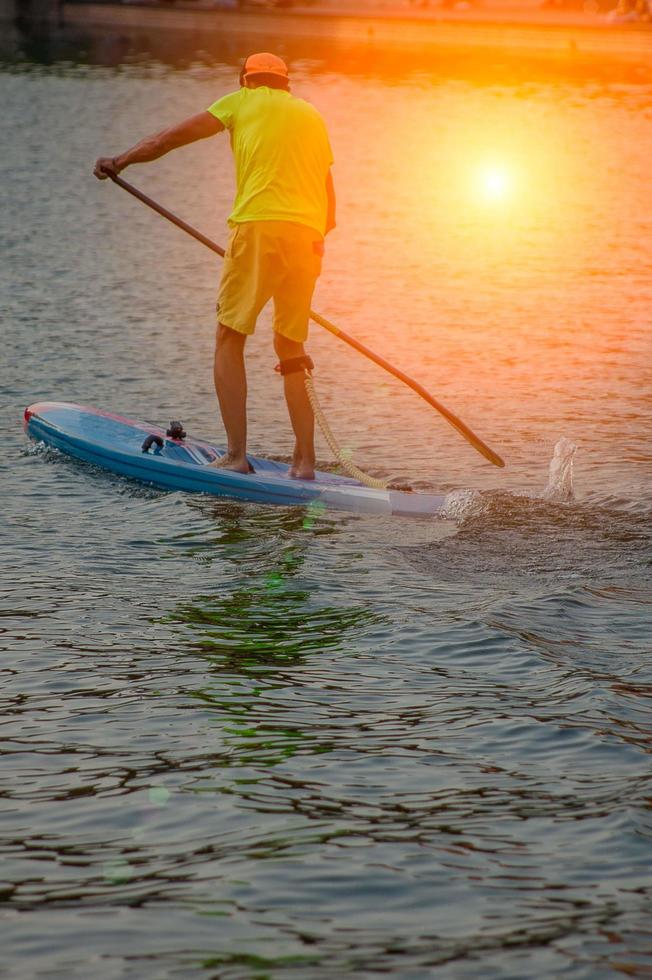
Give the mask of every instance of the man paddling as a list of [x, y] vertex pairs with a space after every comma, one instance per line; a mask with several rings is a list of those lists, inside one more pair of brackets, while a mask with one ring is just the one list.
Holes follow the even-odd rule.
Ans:
[[174, 149], [228, 129], [235, 160], [237, 190], [229, 223], [232, 229], [226, 253], [218, 300], [218, 323], [214, 367], [215, 386], [228, 441], [227, 454], [214, 464], [246, 474], [250, 469], [246, 456], [246, 379], [244, 352], [246, 337], [254, 332], [257, 317], [269, 298], [274, 300], [274, 347], [278, 356], [295, 443], [290, 475], [299, 479], [314, 479], [314, 416], [303, 382], [305, 369], [313, 366], [305, 351], [312, 294], [321, 269], [324, 236], [335, 226], [335, 197], [331, 173], [332, 155], [325, 125], [316, 108], [290, 94], [288, 70], [282, 58], [262, 52], [247, 57], [240, 76], [240, 88], [184, 122], [146, 138], [120, 156], [98, 158], [93, 174], [100, 179], [119, 174], [128, 165], [153, 161]]

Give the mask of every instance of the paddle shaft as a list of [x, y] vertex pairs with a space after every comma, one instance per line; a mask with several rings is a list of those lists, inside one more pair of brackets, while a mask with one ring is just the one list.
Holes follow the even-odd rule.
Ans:
[[[430, 394], [424, 387], [377, 354], [319, 314], [311, 310], [310, 319], [391, 374], [406, 385], [443, 416], [473, 447], [492, 463], [500, 468], [505, 466], [503, 459], [482, 441], [465, 423]], [[117, 175], [109, 174], [110, 179], [120, 187], [220, 256], [225, 257], [225, 250], [212, 240], [162, 206], [138, 189]]]
[[117, 175], [108, 173], [112, 181], [172, 223], [223, 258], [226, 251], [220, 246], [151, 198]]

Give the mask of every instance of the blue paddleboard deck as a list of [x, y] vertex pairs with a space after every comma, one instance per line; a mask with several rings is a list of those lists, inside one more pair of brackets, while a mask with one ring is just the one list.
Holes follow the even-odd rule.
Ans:
[[[255, 472], [244, 475], [208, 465], [224, 454], [224, 449], [190, 436], [178, 439], [168, 437], [164, 429], [147, 422], [131, 419], [90, 407], [61, 402], [39, 402], [25, 409], [25, 429], [30, 438], [57, 449], [67, 455], [126, 477], [160, 488], [210, 494], [249, 502], [293, 506], [322, 502], [325, 506], [361, 513], [425, 516], [437, 514], [443, 507], [445, 496], [427, 493], [369, 489], [354, 479], [317, 471], [315, 481], [296, 480], [289, 477], [287, 464], [255, 456], [248, 457]], [[159, 437], [163, 446], [153, 445], [146, 453], [141, 449], [148, 435]]]

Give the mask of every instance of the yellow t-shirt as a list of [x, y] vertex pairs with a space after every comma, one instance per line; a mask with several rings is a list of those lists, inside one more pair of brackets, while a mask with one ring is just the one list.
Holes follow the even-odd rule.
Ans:
[[293, 96], [289, 92], [263, 86], [253, 89], [243, 88], [222, 98], [209, 107], [208, 111], [221, 121], [230, 134], [236, 169], [237, 192], [229, 221], [233, 223], [268, 220], [281, 220], [303, 224], [324, 234], [327, 210], [326, 178], [332, 162], [332, 153], [324, 121], [318, 111], [310, 104]]

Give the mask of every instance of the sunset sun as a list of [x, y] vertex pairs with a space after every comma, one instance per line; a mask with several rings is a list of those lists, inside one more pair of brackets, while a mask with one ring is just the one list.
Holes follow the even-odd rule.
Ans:
[[478, 194], [485, 202], [499, 202], [507, 198], [513, 190], [513, 178], [507, 170], [498, 166], [489, 165], [479, 169], [476, 177]]

